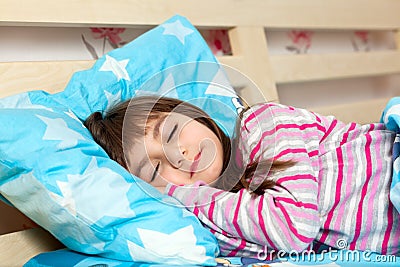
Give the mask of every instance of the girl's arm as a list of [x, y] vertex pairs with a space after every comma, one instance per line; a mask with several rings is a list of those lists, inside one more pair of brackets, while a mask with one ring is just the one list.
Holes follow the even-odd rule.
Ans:
[[181, 201], [185, 206], [197, 216], [200, 220], [217, 237], [222, 255], [235, 256], [258, 256], [264, 252], [268, 251], [268, 255], [274, 255], [280, 250], [288, 252], [293, 250], [301, 251], [308, 247], [317, 234], [320, 227], [318, 214], [316, 205], [310, 202], [305, 203], [300, 199], [296, 199], [282, 188], [271, 194], [267, 191], [263, 196], [253, 197], [247, 191], [243, 189], [237, 193], [228, 192], [206, 186], [181, 187], [170, 184], [167, 188], [167, 193]]
[[[243, 152], [245, 159], [249, 159], [249, 163], [268, 159], [279, 160], [289, 160], [296, 161], [295, 165], [273, 175], [276, 185], [271, 189], [266, 190], [264, 195], [255, 197], [243, 189], [235, 194], [206, 186], [197, 185], [181, 187], [171, 185], [167, 186], [167, 193], [181, 201], [188, 209], [195, 213], [204, 224], [210, 228], [220, 242], [221, 250], [224, 254], [253, 256], [266, 251], [272, 252], [282, 250], [289, 252], [293, 250], [300, 251], [306, 249], [312, 242], [320, 230], [320, 220], [318, 210], [318, 176], [319, 166], [318, 162], [319, 144], [326, 132], [322, 119], [314, 114], [307, 111], [275, 104], [263, 104], [246, 113], [241, 123], [241, 140], [240, 147]], [[244, 248], [248, 253], [243, 253]]]

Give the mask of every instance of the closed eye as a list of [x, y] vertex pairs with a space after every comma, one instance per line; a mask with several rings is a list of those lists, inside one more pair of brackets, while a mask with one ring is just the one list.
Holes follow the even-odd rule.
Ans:
[[160, 165], [160, 163], [158, 163], [153, 173], [152, 177], [150, 181], [150, 183], [154, 181], [158, 172]]
[[178, 125], [176, 123], [172, 130], [167, 140], [167, 143], [171, 140], [177, 129]]

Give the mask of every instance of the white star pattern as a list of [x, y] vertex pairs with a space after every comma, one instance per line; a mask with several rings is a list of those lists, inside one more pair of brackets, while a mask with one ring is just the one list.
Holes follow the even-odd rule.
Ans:
[[110, 71], [116, 76], [118, 81], [122, 79], [124, 79], [130, 82], [130, 78], [128, 73], [126, 69], [126, 67], [129, 61], [129, 59], [118, 61], [114, 58], [110, 56], [106, 55], [106, 59], [103, 64], [99, 70], [100, 71]]
[[180, 20], [176, 20], [175, 22], [170, 23], [166, 23], [162, 25], [161, 25], [164, 29], [163, 35], [170, 35], [174, 36], [183, 44], [185, 44], [185, 37], [188, 35], [192, 34], [194, 31], [191, 29], [186, 27], [182, 24]]
[[[130, 218], [135, 216], [135, 212], [130, 208], [130, 204], [126, 196], [131, 184], [127, 183], [121, 175], [108, 168], [102, 167], [98, 167], [96, 159], [94, 156], [83, 174], [67, 175], [69, 182], [59, 182], [57, 183], [63, 196], [56, 199], [62, 205], [67, 207], [72, 214], [85, 214], [85, 217], [94, 223], [105, 216], [124, 218]], [[88, 205], [88, 203], [96, 203], [93, 205]]]
[[83, 136], [77, 132], [69, 128], [66, 123], [63, 119], [59, 118], [54, 119], [37, 115], [36, 116], [46, 124], [46, 129], [44, 134], [42, 138], [44, 140], [52, 140], [56, 141], [57, 140], [62, 141], [56, 147], [60, 149], [64, 149], [77, 146], [78, 140], [84, 140]]
[[30, 109], [43, 109], [54, 112], [51, 108], [41, 105], [32, 104], [30, 100], [30, 98], [27, 92], [26, 93], [22, 93], [20, 94], [14, 95], [1, 99], [0, 104], [0, 108], [11, 108]]
[[121, 91], [119, 91], [115, 94], [111, 94], [110, 92], [106, 91], [104, 91], [107, 99], [107, 106], [105, 112], [112, 108], [114, 106], [121, 101]]
[[69, 112], [64, 112], [64, 113], [73, 119], [79, 122], [81, 122], [77, 116], [76, 117], [75, 112], [74, 114], [70, 108], [68, 111]]
[[[68, 203], [65, 201], [58, 202], [62, 198], [45, 188], [43, 184], [34, 175], [32, 171], [31, 173], [22, 174], [16, 179], [10, 181], [0, 186], [0, 191], [6, 196], [11, 196], [14, 205], [27, 214], [40, 208], [40, 211], [50, 215], [48, 217], [44, 216], [35, 217], [37, 223], [50, 230], [60, 239], [67, 238], [72, 238], [81, 244], [88, 244], [99, 251], [103, 251], [105, 243], [96, 237], [94, 233], [87, 224], [76, 221], [69, 223], [75, 214], [68, 214], [68, 212], [64, 212], [64, 203]], [[75, 231], [78, 224], [79, 225], [80, 232]], [[71, 205], [67, 209], [69, 212]], [[41, 203], [40, 207], [37, 206]]]
[[139, 261], [152, 262], [156, 259], [168, 259], [168, 264], [174, 264], [203, 263], [210, 259], [206, 255], [205, 248], [201, 246], [196, 246], [196, 235], [195, 237], [193, 226], [187, 226], [170, 234], [166, 234], [161, 232], [145, 229], [138, 229], [139, 235], [144, 246], [144, 248], [132, 242], [128, 241], [128, 246], [131, 256], [134, 261]]
[[82, 122], [75, 114], [76, 113], [71, 112], [73, 111], [69, 109], [69, 111], [67, 112], [63, 112], [67, 115], [81, 124], [80, 125], [83, 129], [87, 129], [86, 128]]
[[234, 90], [231, 86], [224, 72], [223, 72], [220, 67], [219, 69], [208, 87], [205, 92], [206, 96], [211, 94], [224, 96], [231, 97], [237, 97], [237, 96]]
[[72, 215], [76, 216], [76, 207], [75, 202], [72, 196], [72, 192], [70, 186], [67, 182], [58, 181], [56, 182], [62, 194], [62, 197], [52, 192], [49, 192], [51, 197], [59, 204], [67, 209]]

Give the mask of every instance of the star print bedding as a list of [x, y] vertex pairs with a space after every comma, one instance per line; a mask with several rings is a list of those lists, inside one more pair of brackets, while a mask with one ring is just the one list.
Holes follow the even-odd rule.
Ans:
[[[301, 266], [338, 267], [372, 266], [385, 267], [397, 266], [400, 261], [400, 257], [388, 256], [384, 256], [372, 253], [364, 253], [360, 251], [350, 251], [346, 250], [336, 251], [331, 250], [323, 254], [295, 254], [283, 256], [271, 261], [263, 260], [261, 256], [260, 259], [240, 257], [220, 257], [216, 259], [217, 266], [236, 267], [240, 266], [247, 267], [265, 266], [276, 267], [292, 267]], [[43, 253], [29, 260], [23, 267], [51, 267], [55, 266], [60, 267], [75, 267], [98, 266], [121, 267], [165, 267], [174, 265], [163, 265], [144, 263], [137, 263], [125, 262], [86, 255], [68, 250], [61, 250], [52, 252]], [[188, 267], [197, 265], [184, 265]]]
[[386, 106], [382, 115], [381, 121], [385, 123], [386, 127], [390, 130], [397, 132], [397, 133], [393, 147], [393, 167], [392, 182], [390, 192], [390, 199], [396, 208], [400, 213], [400, 97], [395, 97], [390, 100]]
[[123, 47], [112, 51], [95, 62], [92, 68], [74, 74], [64, 91], [53, 95], [39, 90], [11, 96], [0, 100], [0, 195], [4, 201], [16, 207], [38, 224], [50, 232], [71, 250], [116, 260], [132, 262], [148, 262], [178, 265], [198, 264], [215, 265], [214, 257], [220, 252], [213, 234], [203, 227], [195, 216], [177, 205], [174, 199], [161, 194], [157, 190], [133, 176], [111, 159], [94, 141], [82, 122], [94, 111], [104, 112], [115, 103], [126, 100], [137, 95], [154, 94], [178, 98], [191, 102], [208, 112], [227, 133], [231, 135], [240, 103], [224, 73], [199, 33], [186, 19], [180, 16], [175, 16]]

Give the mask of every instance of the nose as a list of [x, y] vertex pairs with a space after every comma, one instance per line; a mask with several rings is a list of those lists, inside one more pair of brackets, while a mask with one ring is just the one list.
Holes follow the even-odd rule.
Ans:
[[188, 171], [190, 170], [190, 167], [191, 161], [187, 160], [186, 158], [187, 154], [187, 150], [182, 146], [180, 146], [177, 144], [168, 144], [163, 146], [165, 156], [168, 161], [173, 167], [181, 170]]

